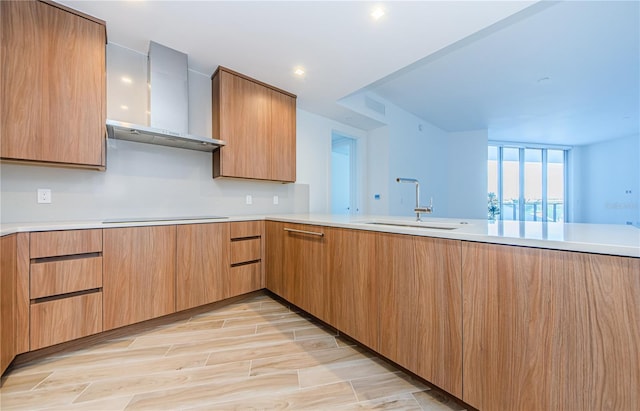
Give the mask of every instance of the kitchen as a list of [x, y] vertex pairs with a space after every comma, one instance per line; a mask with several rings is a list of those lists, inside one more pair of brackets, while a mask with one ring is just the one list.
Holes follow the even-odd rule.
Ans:
[[[107, 171], [103, 173], [90, 170], [44, 167], [2, 163], [2, 218], [3, 228], [11, 223], [30, 222], [47, 224], [53, 221], [52, 231], [63, 221], [78, 222], [134, 217], [201, 216], [222, 215], [244, 219], [255, 216], [308, 213], [326, 213], [329, 195], [327, 162], [331, 128], [368, 141], [370, 152], [385, 148], [385, 144], [374, 144], [389, 138], [374, 130], [368, 137], [365, 131], [370, 125], [359, 128], [300, 109], [307, 95], [293, 88], [298, 96], [298, 109], [296, 113], [296, 185], [232, 179], [212, 179], [212, 154], [107, 139]], [[447, 142], [427, 133], [426, 142], [417, 143], [427, 158], [427, 171], [419, 175], [402, 175], [421, 179], [423, 191], [434, 197], [436, 217], [477, 218], [478, 212], [486, 214], [486, 210], [473, 210], [468, 214], [447, 215], [447, 203], [453, 204], [442, 184], [422, 175], [436, 175], [455, 166], [456, 162], [470, 162], [478, 159], [461, 156], [450, 164], [443, 164], [434, 147], [447, 150]], [[412, 212], [413, 192], [407, 187], [401, 188], [393, 179], [406, 170], [398, 167], [399, 159], [389, 158], [387, 167], [390, 175], [371, 179], [371, 193], [380, 191], [383, 200], [378, 204], [373, 199], [365, 214], [410, 216]], [[189, 79], [191, 107], [203, 107], [202, 111], [190, 109], [190, 132], [212, 136], [210, 83], [214, 67], [204, 74], [191, 69]], [[407, 113], [402, 113], [401, 122], [409, 135], [416, 135], [417, 125], [422, 124], [427, 131], [436, 130], [423, 120]], [[144, 54], [108, 43], [107, 54], [110, 47], [131, 56], [124, 62], [144, 68], [146, 58]], [[466, 155], [477, 156], [478, 146], [486, 156], [486, 143], [460, 135], [461, 139], [472, 147]], [[51, 188], [52, 204], [37, 204], [34, 198], [37, 188]], [[473, 189], [454, 194], [462, 197], [459, 202], [478, 205], [478, 201], [465, 201], [464, 195], [486, 196], [486, 190]], [[371, 176], [378, 175], [385, 167], [383, 157], [373, 160]], [[366, 118], [354, 111], [347, 111], [352, 120], [377, 124], [378, 120]], [[107, 112], [111, 117], [122, 104], [107, 98]], [[303, 85], [313, 86], [313, 68], [307, 68], [307, 77], [302, 80]], [[243, 74], [265, 81], [256, 65], [254, 72], [242, 70]], [[407, 64], [427, 54], [423, 49], [421, 55], [403, 56]], [[385, 73], [373, 73], [373, 81], [398, 68], [387, 67]], [[509, 6], [515, 8], [502, 13], [513, 13], [529, 4], [522, 3]], [[108, 39], [112, 42], [117, 34], [109, 31], [112, 23], [109, 19], [107, 26]], [[467, 27], [459, 36], [471, 34], [477, 27]], [[297, 84], [294, 80], [268, 82], [279, 84]], [[397, 232], [414, 235], [415, 230], [408, 228]], [[114, 83], [109, 79], [107, 83], [107, 97]], [[160, 39], [160, 34], [148, 37], [146, 41]], [[402, 111], [387, 103], [388, 111]], [[393, 203], [402, 196], [406, 198], [403, 204]], [[131, 4], [126, 7], [149, 7], [144, 4]], [[482, 174], [473, 177], [484, 182]], [[393, 147], [387, 142], [386, 147], [393, 153]], [[499, 19], [506, 15], [485, 17]], [[406, 140], [398, 145], [411, 145]], [[257, 16], [265, 10], [256, 9]], [[616, 254], [636, 257], [636, 254]], [[294, 218], [291, 222], [305, 222]], [[220, 60], [221, 65], [232, 65]], [[253, 67], [238, 63], [240, 67]], [[115, 103], [116, 109], [108, 106]]]

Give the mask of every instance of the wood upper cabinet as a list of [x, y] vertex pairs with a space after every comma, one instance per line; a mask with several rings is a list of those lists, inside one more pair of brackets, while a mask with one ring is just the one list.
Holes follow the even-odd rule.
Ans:
[[17, 353], [16, 345], [17, 337], [17, 302], [16, 298], [17, 288], [17, 236], [15, 234], [7, 236], [0, 237], [0, 253], [1, 257], [0, 262], [0, 375], [4, 372]]
[[424, 237], [379, 234], [377, 251], [382, 261], [379, 273], [379, 291], [380, 333], [379, 352], [404, 367], [459, 398], [462, 394], [462, 330], [460, 242], [456, 241]]
[[104, 315], [104, 329], [107, 330], [165, 315], [175, 312], [176, 227], [177, 226], [157, 226], [103, 229], [103, 259], [104, 263], [103, 280]]
[[327, 322], [346, 334], [374, 350], [378, 350], [378, 340], [379, 326], [378, 322], [379, 294], [379, 270], [384, 254], [378, 253], [376, 248], [377, 238], [377, 233], [366, 231], [343, 229], [331, 229], [331, 241], [328, 245], [329, 253], [328, 268], [325, 274], [325, 291], [327, 298]]
[[56, 5], [35, 1], [1, 1], [0, 6], [2, 23], [1, 36], [3, 63], [1, 82], [3, 91], [1, 97], [1, 144], [0, 155], [3, 159], [103, 169], [105, 165], [105, 131], [106, 111], [105, 54], [106, 30], [103, 22]]
[[464, 242], [463, 246], [464, 384], [463, 400], [480, 410], [519, 409], [572, 409], [589, 410], [618, 409], [623, 410], [640, 409], [640, 312], [640, 259]]
[[215, 223], [211, 224], [189, 224], [177, 226], [177, 259], [176, 282], [176, 307], [178, 311], [218, 301], [228, 297], [227, 293], [229, 274], [229, 223]]
[[295, 118], [296, 96], [220, 66], [212, 77], [212, 116], [214, 137], [225, 141], [227, 144], [214, 152], [213, 169], [213, 177], [231, 177], [289, 182], [295, 181], [295, 147], [296, 141]]
[[269, 93], [271, 96], [271, 134], [269, 150], [269, 175], [271, 180], [290, 182], [295, 182], [296, 178], [296, 97], [282, 92], [270, 89]]

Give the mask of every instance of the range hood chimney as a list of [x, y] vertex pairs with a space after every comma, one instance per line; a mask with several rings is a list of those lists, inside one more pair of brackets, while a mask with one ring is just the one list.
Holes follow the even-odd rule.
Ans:
[[108, 137], [118, 139], [203, 151], [214, 151], [225, 144], [223, 141], [188, 134], [188, 60], [187, 55], [152, 41], [149, 46], [148, 61], [148, 70], [150, 125], [138, 125], [120, 121], [110, 120], [106, 122]]

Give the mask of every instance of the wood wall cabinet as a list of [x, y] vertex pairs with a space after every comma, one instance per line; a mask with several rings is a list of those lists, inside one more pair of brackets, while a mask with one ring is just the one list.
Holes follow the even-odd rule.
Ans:
[[17, 353], [16, 345], [17, 319], [17, 303], [16, 299], [17, 287], [17, 235], [11, 235], [0, 237], [0, 253], [1, 257], [0, 262], [0, 375], [4, 372]]
[[289, 182], [295, 182], [296, 160], [295, 154], [296, 146], [296, 96], [220, 66], [212, 76], [212, 116], [214, 137], [225, 141], [226, 145], [215, 151], [213, 155], [213, 177], [231, 177]]
[[462, 395], [462, 298], [460, 242], [452, 240], [413, 236], [378, 234], [378, 254], [383, 254], [382, 265], [379, 271], [380, 353], [441, 388], [458, 397]]
[[640, 409], [640, 308], [640, 259], [464, 242], [463, 248], [464, 342], [464, 385], [463, 400], [481, 410], [508, 409], [578, 409], [582, 410], [623, 409]]
[[176, 281], [176, 310], [182, 310], [218, 301], [227, 297], [226, 285], [229, 275], [229, 223], [214, 223], [210, 224], [189, 224], [177, 226], [177, 258]]
[[104, 304], [104, 329], [108, 330], [173, 313], [176, 309], [175, 299], [176, 239], [176, 226], [154, 226], [104, 229], [104, 278], [103, 282]]
[[327, 312], [327, 321], [341, 331], [372, 349], [377, 351], [379, 347], [379, 293], [380, 269], [385, 253], [379, 253], [376, 246], [378, 233], [373, 232], [344, 229], [331, 229], [331, 240], [328, 246], [328, 269], [324, 276], [325, 282]]
[[1, 11], [1, 36], [3, 63], [1, 79], [1, 143], [0, 155], [1, 159], [101, 169], [105, 167], [106, 76], [105, 55], [106, 32], [105, 23], [55, 4], [34, 1], [1, 1], [0, 5]]

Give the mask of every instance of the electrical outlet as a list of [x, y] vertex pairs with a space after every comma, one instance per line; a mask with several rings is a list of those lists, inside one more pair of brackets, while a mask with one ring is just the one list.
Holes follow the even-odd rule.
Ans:
[[246, 205], [252, 205], [252, 196], [250, 195], [246, 195], [246, 201], [245, 199]]
[[276, 195], [274, 195], [273, 198], [273, 203], [274, 205], [278, 205], [279, 203], [279, 197]]
[[48, 204], [52, 203], [52, 196], [51, 189], [37, 189], [37, 203], [42, 204]]

